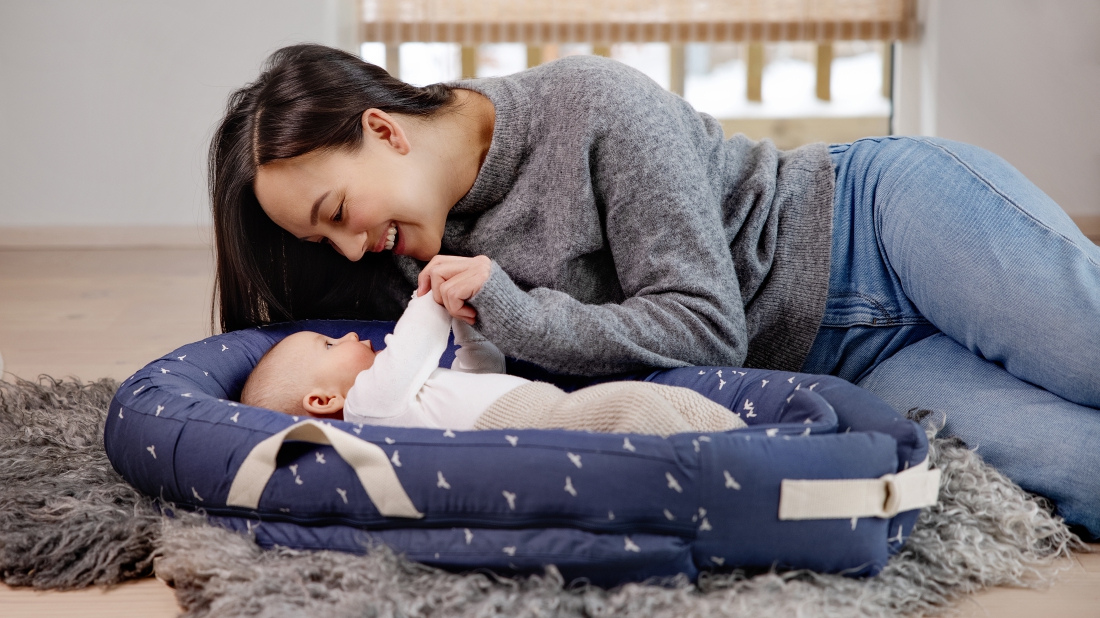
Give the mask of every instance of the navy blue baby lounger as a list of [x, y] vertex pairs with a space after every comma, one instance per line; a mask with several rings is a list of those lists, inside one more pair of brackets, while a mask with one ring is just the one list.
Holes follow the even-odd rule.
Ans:
[[[306, 321], [222, 334], [185, 346], [153, 362], [122, 383], [110, 407], [105, 432], [106, 453], [122, 476], [144, 493], [182, 507], [204, 510], [214, 523], [253, 534], [260, 545], [361, 552], [379, 542], [414, 560], [452, 570], [487, 568], [504, 575], [538, 572], [553, 563], [568, 581], [583, 579], [603, 587], [684, 573], [693, 580], [700, 571], [750, 567], [801, 568], [854, 575], [875, 575], [904, 543], [922, 507], [936, 502], [939, 473], [927, 467], [927, 439], [920, 429], [870, 393], [836, 378], [784, 372], [727, 368], [680, 368], [619, 377], [688, 387], [725, 405], [750, 427], [725, 433], [654, 436], [547, 430], [452, 431], [369, 426], [294, 417], [237, 403], [243, 383], [259, 358], [280, 339], [303, 328], [339, 337], [351, 330], [381, 346], [393, 322]], [[569, 391], [594, 380], [548, 376], [527, 364], [509, 361], [509, 372], [557, 383]], [[450, 349], [440, 363], [448, 367], [454, 355]]]

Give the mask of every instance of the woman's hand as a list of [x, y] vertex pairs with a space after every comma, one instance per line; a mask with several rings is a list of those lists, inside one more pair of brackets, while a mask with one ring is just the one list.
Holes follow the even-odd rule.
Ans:
[[443, 306], [451, 316], [472, 325], [476, 322], [477, 312], [465, 302], [478, 293], [490, 276], [492, 262], [487, 256], [465, 257], [441, 255], [435, 255], [419, 275], [417, 295], [422, 295], [430, 290], [435, 300]]

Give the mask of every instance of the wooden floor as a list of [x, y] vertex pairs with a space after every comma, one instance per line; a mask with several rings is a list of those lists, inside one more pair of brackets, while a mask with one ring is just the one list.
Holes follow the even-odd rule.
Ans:
[[[212, 263], [209, 249], [65, 250], [0, 250], [0, 352], [4, 358], [6, 376], [32, 378], [43, 373], [55, 376], [74, 376], [87, 380], [103, 377], [122, 379], [157, 356], [209, 334], [209, 307], [212, 284]], [[98, 589], [59, 593], [16, 590], [0, 585], [0, 618], [67, 616], [124, 618], [129, 616], [151, 618], [175, 616], [178, 611], [172, 591], [156, 580], [148, 579], [105, 590]], [[1100, 554], [1079, 554], [1065, 564], [1054, 587], [1043, 591], [996, 589], [973, 596], [960, 606], [960, 616], [1002, 618], [1026, 617], [1095, 618], [1100, 616]]]

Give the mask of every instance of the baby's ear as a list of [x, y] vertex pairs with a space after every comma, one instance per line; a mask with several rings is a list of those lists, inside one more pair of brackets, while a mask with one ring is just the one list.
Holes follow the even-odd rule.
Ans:
[[315, 389], [303, 397], [302, 406], [311, 416], [342, 419], [342, 412], [345, 400], [343, 396], [337, 393], [331, 393], [323, 391], [319, 389]]

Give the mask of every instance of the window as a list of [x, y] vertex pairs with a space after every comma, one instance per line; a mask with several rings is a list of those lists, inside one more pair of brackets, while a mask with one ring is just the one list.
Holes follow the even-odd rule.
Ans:
[[363, 57], [387, 67], [409, 83], [422, 84], [468, 77], [502, 75], [573, 53], [592, 53], [609, 56], [641, 70], [663, 86], [681, 94], [699, 110], [720, 118], [728, 133], [743, 132], [756, 139], [768, 137], [785, 149], [812, 141], [845, 141], [889, 132], [891, 41], [910, 36], [916, 30], [914, 0], [726, 0], [718, 3], [699, 0], [623, 0], [602, 3], [589, 0], [363, 0]]

